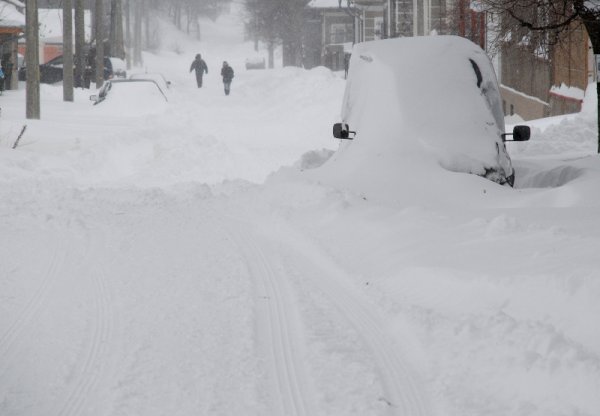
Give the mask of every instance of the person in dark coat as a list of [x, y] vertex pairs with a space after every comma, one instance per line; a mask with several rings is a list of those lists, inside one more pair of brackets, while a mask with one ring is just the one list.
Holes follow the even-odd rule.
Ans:
[[5, 74], [2, 67], [2, 64], [0, 64], [0, 96], [4, 90]]
[[229, 64], [225, 61], [224, 60], [223, 65], [221, 71], [221, 75], [223, 79], [224, 87], [224, 91], [227, 96], [228, 94], [229, 96], [231, 83], [234, 76], [234, 72], [232, 67], [228, 65]]
[[206, 64], [204, 60], [202, 59], [200, 54], [197, 54], [194, 61], [191, 63], [190, 71], [195, 70], [196, 79], [198, 88], [202, 88], [203, 75], [208, 73], [208, 69]]
[[351, 55], [350, 53], [344, 53], [344, 65], [345, 75], [345, 79], [347, 79], [349, 68], [349, 66]]

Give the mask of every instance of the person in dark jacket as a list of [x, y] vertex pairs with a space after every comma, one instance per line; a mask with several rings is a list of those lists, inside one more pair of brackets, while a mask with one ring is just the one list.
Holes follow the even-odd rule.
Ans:
[[202, 59], [200, 54], [197, 54], [194, 61], [191, 63], [190, 71], [195, 70], [196, 79], [198, 88], [202, 88], [203, 75], [208, 73], [208, 69], [206, 64], [204, 60]]
[[351, 55], [350, 53], [344, 53], [344, 66], [345, 74], [345, 78], [346, 80], [348, 76], [349, 66]]
[[234, 72], [232, 67], [228, 65], [229, 64], [225, 61], [224, 60], [223, 65], [221, 71], [221, 75], [223, 79], [225, 95], [229, 95], [231, 83], [234, 76]]

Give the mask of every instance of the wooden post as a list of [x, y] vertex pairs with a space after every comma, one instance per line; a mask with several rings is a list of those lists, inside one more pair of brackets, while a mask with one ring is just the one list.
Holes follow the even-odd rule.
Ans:
[[103, 0], [95, 0], [95, 29], [96, 51], [96, 67], [95, 76], [96, 88], [100, 88], [104, 82], [104, 47], [103, 12]]
[[73, 88], [74, 84], [73, 57], [73, 30], [72, 7], [72, 0], [63, 0], [63, 100], [69, 102], [74, 101], [74, 93]]
[[39, 44], [38, 21], [38, 11], [37, 0], [27, 0], [26, 3], [26, 68], [26, 119], [40, 119], [40, 88], [39, 84], [40, 80], [39, 65]]
[[126, 51], [125, 55], [126, 59], [127, 69], [131, 69], [132, 65], [132, 48], [131, 25], [131, 11], [130, 4], [131, 0], [125, 0], [125, 11], [124, 9], [125, 17], [125, 31], [124, 42], [126, 47]]
[[86, 52], [85, 51], [85, 33], [84, 10], [84, 0], [75, 0], [75, 17], [74, 15], [75, 24], [75, 87], [84, 89], [85, 85], [84, 79], [85, 75]]

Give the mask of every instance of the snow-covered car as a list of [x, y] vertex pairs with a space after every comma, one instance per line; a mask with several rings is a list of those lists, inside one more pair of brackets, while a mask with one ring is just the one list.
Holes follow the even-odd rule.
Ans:
[[127, 76], [127, 67], [126, 62], [122, 59], [115, 57], [110, 57], [107, 59], [109, 59], [111, 63], [114, 76], [120, 78], [126, 78]]
[[155, 72], [148, 73], [147, 71], [143, 73], [135, 73], [130, 75], [128, 79], [136, 80], [134, 79], [141, 80], [151, 80], [157, 83], [164, 91], [168, 90], [171, 86], [171, 82], [161, 73]]
[[248, 57], [245, 61], [245, 67], [247, 70], [256, 69], [265, 69], [266, 67], [266, 62], [264, 57], [260, 56], [251, 56], [253, 57]]
[[98, 90], [98, 94], [90, 96], [90, 100], [94, 102], [94, 106], [102, 103], [102, 107], [109, 109], [115, 114], [132, 115], [150, 113], [163, 110], [168, 100], [161, 88], [154, 81], [149, 80], [112, 79], [108, 81]]
[[511, 135], [513, 141], [529, 140], [530, 131], [528, 126], [516, 126], [512, 133], [506, 134], [502, 102], [495, 73], [488, 57], [480, 47], [463, 38], [450, 35], [391, 39], [356, 44], [352, 55], [342, 108], [342, 122], [334, 124], [333, 133], [336, 138], [353, 140], [341, 146], [357, 146], [364, 152], [388, 153], [384, 156], [412, 163], [416, 160], [433, 160], [448, 171], [477, 174], [500, 184], [514, 185], [515, 173], [505, 145], [506, 137]]
[[[51, 84], [63, 81], [63, 55], [60, 55], [43, 64], [39, 65], [40, 79], [41, 83]], [[104, 79], [107, 80], [114, 76], [113, 67], [111, 60], [112, 58], [104, 57]], [[84, 69], [84, 76], [86, 87], [88, 87], [95, 75], [95, 69], [88, 65], [86, 65]], [[22, 66], [18, 71], [18, 78], [21, 82], [26, 80], [26, 67]], [[75, 63], [76, 58], [75, 55], [73, 58]]]

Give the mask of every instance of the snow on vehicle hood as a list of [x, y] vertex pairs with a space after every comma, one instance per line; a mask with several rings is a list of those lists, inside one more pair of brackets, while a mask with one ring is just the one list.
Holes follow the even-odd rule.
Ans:
[[111, 88], [103, 102], [98, 103], [97, 108], [97, 112], [107, 115], [118, 115], [137, 116], [147, 114], [152, 114], [163, 113], [167, 107], [167, 100], [160, 88], [152, 81], [125, 82], [111, 81]]

